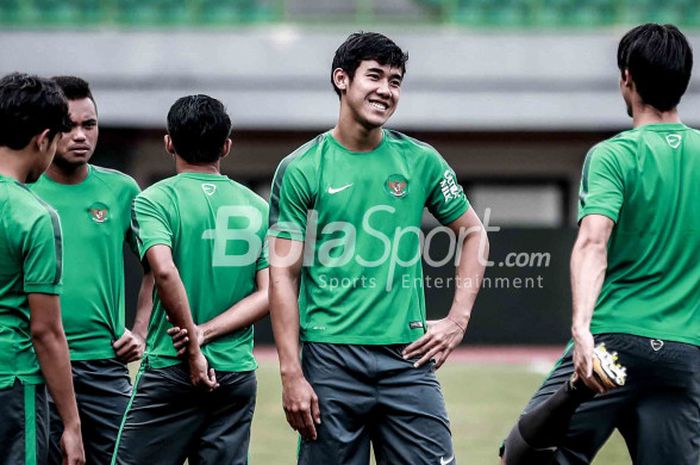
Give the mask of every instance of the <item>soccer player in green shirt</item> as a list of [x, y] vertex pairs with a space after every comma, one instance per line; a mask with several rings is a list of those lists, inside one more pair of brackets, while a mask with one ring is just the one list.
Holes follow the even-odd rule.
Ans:
[[[573, 306], [572, 341], [559, 363], [530, 402], [520, 422], [534, 415], [542, 418], [512, 432], [505, 444], [505, 464], [588, 464], [616, 427], [623, 436], [634, 464], [698, 465], [700, 454], [700, 234], [700, 132], [681, 123], [677, 107], [689, 83], [693, 60], [692, 51], [684, 35], [673, 25], [646, 24], [632, 29], [620, 41], [617, 54], [621, 92], [634, 127], [596, 145], [589, 152], [584, 163], [580, 191], [579, 232], [571, 257]], [[624, 386], [607, 391], [594, 374], [594, 345], [602, 342], [619, 353], [617, 362], [627, 367], [628, 379]], [[557, 416], [571, 407], [567, 398], [579, 398], [559, 434], [540, 428], [547, 416]], [[582, 380], [590, 393], [603, 393], [595, 397], [573, 392], [565, 394], [561, 386], [573, 378]], [[521, 459], [516, 460], [509, 451], [511, 445]], [[548, 443], [540, 440], [547, 436], [557, 439]]]
[[[63, 292], [61, 296], [62, 318], [70, 351], [72, 369], [87, 461], [95, 465], [109, 465], [118, 430], [131, 393], [131, 382], [126, 364], [139, 359], [144, 351], [147, 326], [151, 308], [152, 276], [147, 272], [142, 283], [133, 331], [125, 328], [124, 262], [123, 249], [125, 243], [136, 249], [130, 226], [132, 201], [140, 191], [135, 181], [126, 174], [89, 164], [98, 140], [98, 116], [95, 102], [87, 82], [75, 76], [61, 76], [54, 78], [68, 100], [72, 128], [60, 139], [54, 160], [46, 172], [31, 187], [34, 192], [56, 209], [63, 224]], [[50, 465], [61, 465], [58, 443], [63, 426], [51, 402]]]
[[[462, 340], [479, 289], [466, 283], [481, 281], [487, 245], [484, 228], [468, 202], [451, 168], [433, 147], [395, 131], [382, 129], [398, 105], [407, 56], [391, 39], [377, 33], [355, 33], [336, 50], [330, 80], [340, 100], [340, 113], [336, 126], [299, 148], [280, 163], [273, 180], [270, 211], [271, 261], [271, 313], [283, 385], [283, 406], [290, 426], [301, 433], [298, 462], [304, 465], [368, 465], [371, 443], [378, 464], [456, 464], [443, 396], [434, 372]], [[439, 232], [450, 235], [457, 264], [454, 300], [446, 318], [426, 322], [420, 251], [422, 234], [420, 228], [425, 206], [444, 225]], [[301, 361], [299, 339], [303, 342]]]
[[80, 427], [70, 370], [69, 352], [62, 326], [59, 296], [61, 289], [62, 249], [60, 222], [55, 211], [30, 191], [23, 183], [35, 181], [51, 162], [62, 132], [68, 127], [68, 106], [60, 89], [54, 82], [34, 76], [16, 73], [0, 78], [0, 222], [0, 386], [0, 465], [44, 465], [48, 457], [48, 408], [45, 382], [55, 402], [57, 410], [66, 427], [60, 440], [64, 463], [72, 465], [85, 463]]
[[148, 335], [148, 353], [136, 382], [133, 399], [125, 416], [113, 462], [122, 465], [181, 465], [187, 457], [191, 464], [246, 465], [251, 423], [255, 404], [256, 384], [252, 324], [268, 313], [268, 264], [265, 243], [268, 213], [267, 203], [250, 190], [220, 173], [220, 160], [231, 151], [231, 122], [221, 102], [205, 95], [193, 95], [178, 99], [168, 112], [168, 133], [165, 137], [166, 150], [174, 156], [177, 175], [155, 184], [136, 197], [133, 209], [133, 220], [141, 256], [147, 259], [153, 271], [157, 290]]

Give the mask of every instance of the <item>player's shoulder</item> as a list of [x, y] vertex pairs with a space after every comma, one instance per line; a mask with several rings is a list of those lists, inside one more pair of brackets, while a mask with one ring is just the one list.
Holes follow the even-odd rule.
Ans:
[[56, 211], [47, 203], [30, 190], [28, 186], [12, 180], [6, 179], [0, 180], [0, 209], [4, 218], [15, 223], [33, 223], [41, 218], [48, 218], [53, 220], [57, 215]]
[[634, 156], [641, 139], [640, 132], [633, 129], [618, 133], [609, 138], [599, 142], [592, 146], [588, 151], [587, 158], [593, 159], [596, 158], [609, 158], [621, 160], [627, 157]]
[[228, 177], [228, 179], [232, 187], [236, 192], [238, 198], [249, 204], [254, 207], [265, 211], [268, 207], [267, 201], [252, 189]]
[[384, 137], [386, 138], [386, 142], [389, 146], [417, 159], [437, 160], [441, 160], [442, 156], [440, 154], [433, 146], [428, 143], [398, 131], [389, 129], [384, 129]]
[[319, 165], [323, 152], [329, 148], [329, 141], [330, 133], [326, 132], [318, 135], [300, 146], [281, 160], [276, 171], [276, 175], [282, 175], [290, 168], [303, 170], [316, 167]]
[[133, 177], [118, 170], [94, 165], [90, 165], [93, 175], [102, 182], [108, 185], [110, 188], [115, 189], [140, 190], [138, 184]]

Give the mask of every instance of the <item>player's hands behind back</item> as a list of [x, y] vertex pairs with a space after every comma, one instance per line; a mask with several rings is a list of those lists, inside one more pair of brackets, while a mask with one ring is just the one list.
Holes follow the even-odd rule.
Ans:
[[304, 376], [300, 374], [295, 376], [285, 377], [284, 374], [282, 378], [283, 396], [283, 406], [288, 423], [295, 430], [299, 432], [304, 439], [309, 440], [315, 440], [317, 437], [316, 425], [321, 424], [319, 405], [317, 396], [313, 389]]
[[84, 465], [86, 462], [80, 429], [67, 427], [63, 432], [60, 441], [60, 445], [63, 456], [62, 465]]
[[433, 359], [435, 360], [435, 368], [437, 369], [441, 367], [453, 350], [457, 347], [464, 337], [465, 329], [449, 317], [438, 320], [431, 320], [427, 321], [428, 330], [422, 337], [406, 347], [402, 354], [405, 359], [410, 359], [416, 357], [420, 357], [420, 359], [414, 363], [415, 368], [421, 366]]
[[190, 379], [194, 387], [200, 387], [205, 390], [212, 391], [220, 386], [216, 379], [215, 370], [210, 368], [207, 360], [201, 351], [197, 350], [197, 352], [189, 355], [188, 360], [190, 372]]
[[[187, 347], [190, 340], [187, 329], [174, 326], [167, 330], [167, 334], [171, 337], [173, 345], [177, 352], [178, 357], [182, 357], [187, 351]], [[195, 325], [197, 344], [200, 348], [204, 343], [204, 333], [200, 326]]]

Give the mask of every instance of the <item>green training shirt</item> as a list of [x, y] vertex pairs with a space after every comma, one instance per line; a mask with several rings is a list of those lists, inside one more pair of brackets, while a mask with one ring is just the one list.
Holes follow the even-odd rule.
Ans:
[[17, 379], [30, 384], [38, 384], [43, 382], [39, 364], [33, 347], [30, 328], [30, 312], [27, 293], [59, 294], [61, 289], [62, 259], [61, 229], [58, 216], [55, 211], [20, 183], [12, 178], [0, 175], [0, 270], [0, 389], [10, 388]]
[[31, 187], [33, 191], [57, 210], [64, 227], [64, 289], [61, 299], [63, 325], [68, 342], [72, 360], [91, 360], [111, 358], [117, 356], [111, 344], [125, 333], [125, 303], [123, 246], [125, 241], [135, 247], [130, 232], [130, 214], [132, 201], [141, 190], [132, 178], [118, 171], [88, 165], [88, 175], [80, 184], [62, 184], [54, 181], [45, 174]]
[[[154, 245], [165, 245], [171, 248], [174, 261], [184, 285], [195, 324], [202, 324], [212, 319], [255, 291], [257, 272], [268, 267], [267, 252], [264, 246], [268, 220], [268, 207], [266, 202], [254, 192], [222, 175], [198, 173], [182, 173], [154, 184], [137, 197], [134, 203], [133, 216], [141, 257]], [[204, 346], [202, 350], [213, 369], [224, 371], [249, 371], [257, 367], [253, 354], [253, 327], [249, 326], [215, 340]], [[172, 326], [168, 321], [160, 298], [155, 291], [153, 313], [149, 324], [148, 347], [148, 364], [156, 369], [180, 363], [166, 330]]]
[[303, 341], [349, 344], [396, 344], [412, 342], [425, 333], [425, 308], [419, 234], [425, 206], [444, 225], [451, 223], [467, 211], [469, 204], [452, 170], [436, 150], [426, 144], [395, 131], [383, 130], [381, 145], [369, 152], [352, 152], [344, 147], [328, 132], [320, 135], [284, 159], [278, 167], [273, 181], [271, 197], [270, 234], [278, 237], [306, 242], [299, 297], [300, 334]]
[[579, 221], [590, 214], [604, 215], [616, 223], [608, 244], [608, 266], [601, 292], [595, 307], [591, 327], [593, 334], [617, 332], [700, 345], [700, 226], [700, 132], [679, 123], [646, 125], [622, 133], [593, 147], [588, 154], [584, 166], [581, 184]]

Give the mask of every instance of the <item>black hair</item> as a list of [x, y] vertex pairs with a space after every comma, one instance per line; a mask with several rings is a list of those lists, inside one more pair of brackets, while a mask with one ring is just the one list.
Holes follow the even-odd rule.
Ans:
[[57, 84], [51, 80], [32, 75], [21, 73], [13, 73], [0, 78], [0, 146], [6, 146], [14, 150], [20, 150], [28, 146], [31, 139], [48, 128], [50, 141], [59, 133], [70, 131], [71, 125], [68, 113], [68, 105], [63, 93]]
[[362, 61], [371, 60], [377, 61], [381, 65], [387, 65], [401, 69], [402, 75], [405, 75], [408, 55], [389, 38], [379, 33], [369, 32], [358, 32], [350, 35], [336, 50], [331, 69], [331, 82], [336, 93], [340, 96], [342, 92], [336, 87], [333, 77], [334, 70], [339, 68], [346, 72], [352, 81], [356, 71]]
[[88, 82], [81, 78], [76, 76], [56, 76], [51, 79], [56, 82], [64, 93], [67, 100], [80, 100], [88, 98], [92, 101], [96, 112], [97, 110], [97, 106], [93, 96]]
[[231, 122], [223, 104], [219, 101], [206, 95], [199, 94], [182, 97], [175, 102], [170, 109], [167, 118], [167, 126], [176, 154], [188, 162], [194, 164], [211, 163], [217, 161], [222, 155], [222, 149], [231, 132]]
[[649, 23], [635, 27], [626, 34], [620, 41], [617, 54], [618, 66], [624, 78], [624, 71], [628, 70], [642, 101], [660, 111], [669, 111], [676, 107], [687, 88], [690, 79], [693, 62], [692, 50], [685, 36], [674, 25], [662, 25]]

